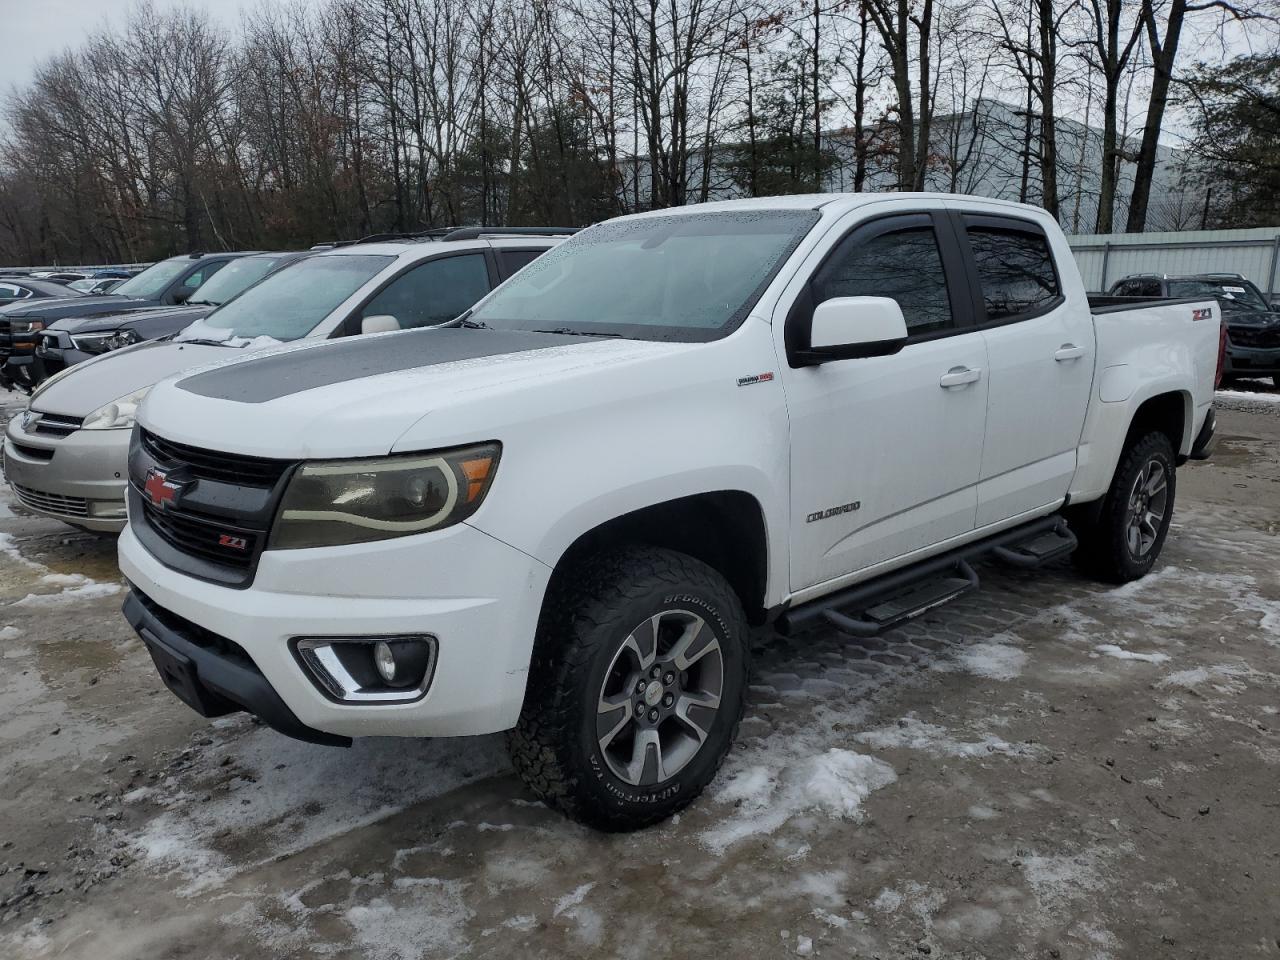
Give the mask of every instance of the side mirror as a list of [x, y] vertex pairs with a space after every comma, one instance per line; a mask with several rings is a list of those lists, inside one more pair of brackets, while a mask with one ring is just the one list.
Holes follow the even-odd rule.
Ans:
[[361, 334], [368, 334], [397, 331], [401, 329], [399, 322], [394, 315], [381, 314], [366, 316], [361, 320]]
[[809, 350], [796, 350], [794, 359], [802, 366], [815, 365], [835, 360], [876, 357], [896, 354], [907, 343], [908, 331], [900, 306], [894, 299], [882, 297], [846, 297], [829, 299], [818, 305], [813, 312]]

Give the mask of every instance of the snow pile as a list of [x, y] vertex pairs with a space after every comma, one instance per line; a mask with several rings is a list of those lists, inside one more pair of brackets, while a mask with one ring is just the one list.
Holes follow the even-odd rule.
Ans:
[[1123, 660], [1141, 661], [1156, 664], [1167, 662], [1171, 658], [1165, 653], [1140, 653], [1128, 650], [1114, 644], [1099, 644], [1094, 648], [1097, 653]]
[[217, 327], [208, 323], [202, 317], [189, 325], [174, 338], [174, 342], [205, 341], [216, 342], [229, 347], [255, 350], [282, 345], [283, 341], [264, 335], [250, 338], [235, 336], [232, 328]]
[[11, 605], [17, 607], [51, 607], [70, 601], [89, 600], [114, 595], [121, 591], [121, 585], [117, 583], [101, 583], [79, 574], [51, 574], [41, 576], [39, 583], [51, 586], [58, 586], [62, 588], [60, 592], [51, 594], [29, 594]]
[[832, 748], [776, 770], [764, 765], [747, 767], [727, 781], [713, 796], [718, 803], [737, 806], [736, 812], [716, 826], [702, 833], [699, 839], [712, 851], [719, 854], [738, 841], [750, 836], [772, 834], [795, 815], [812, 811], [833, 819], [856, 820], [861, 819], [861, 804], [872, 792], [896, 781], [896, 773], [890, 765], [873, 757], [838, 748]]
[[1195, 690], [1204, 685], [1210, 685], [1215, 690], [1222, 693], [1237, 693], [1245, 689], [1245, 685], [1239, 678], [1251, 675], [1255, 672], [1249, 667], [1238, 664], [1222, 664], [1208, 667], [1199, 667], [1172, 673], [1160, 679], [1156, 685], [1163, 687], [1177, 687], [1189, 690]]
[[0, 533], [0, 552], [18, 564], [33, 569], [44, 569], [43, 565], [27, 559], [18, 550], [14, 537], [7, 533]]
[[1012, 744], [989, 733], [977, 741], [961, 741], [954, 738], [942, 727], [922, 721], [916, 717], [908, 715], [895, 724], [856, 734], [856, 739], [876, 749], [908, 749], [921, 750], [935, 755], [969, 758], [999, 754], [1014, 757], [1032, 757], [1037, 752], [1032, 746]]
[[1280, 392], [1259, 392], [1218, 389], [1215, 394], [1217, 398], [1236, 401], [1251, 401], [1266, 404], [1280, 404]]
[[958, 669], [971, 674], [995, 680], [1011, 680], [1020, 676], [1028, 658], [1025, 652], [1010, 644], [994, 641], [977, 643], [960, 648], [951, 659], [932, 663], [932, 669], [941, 672], [953, 672]]

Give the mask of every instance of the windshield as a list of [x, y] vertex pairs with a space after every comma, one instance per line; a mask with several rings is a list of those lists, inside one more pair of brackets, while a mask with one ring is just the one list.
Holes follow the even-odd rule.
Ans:
[[194, 305], [209, 305], [218, 306], [228, 301], [268, 274], [279, 261], [281, 257], [251, 256], [230, 261], [200, 287], [197, 292], [187, 303]]
[[1262, 295], [1251, 282], [1240, 280], [1228, 279], [1210, 281], [1204, 280], [1169, 281], [1169, 298], [1212, 297], [1230, 301], [1247, 310], [1266, 311], [1268, 307]]
[[173, 281], [192, 265], [193, 261], [188, 256], [159, 261], [116, 288], [112, 292], [123, 296], [147, 299], [158, 299]]
[[263, 337], [281, 341], [295, 340], [307, 335], [335, 309], [365, 283], [395, 259], [388, 256], [341, 254], [305, 259], [273, 274], [182, 332], [179, 340], [208, 339], [223, 341], [245, 341]]
[[70, 289], [82, 292], [91, 292], [97, 284], [101, 281], [90, 278], [73, 281], [67, 285]]
[[777, 269], [819, 217], [814, 210], [719, 212], [643, 218], [602, 224], [581, 233], [527, 265], [471, 314], [470, 322], [506, 330], [538, 330], [656, 340], [707, 341], [724, 335], [744, 319]]

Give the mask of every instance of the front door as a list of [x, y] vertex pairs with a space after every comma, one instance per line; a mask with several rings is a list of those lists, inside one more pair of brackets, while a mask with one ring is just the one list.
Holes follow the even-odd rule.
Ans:
[[782, 367], [791, 427], [791, 588], [796, 593], [973, 531], [987, 406], [986, 346], [981, 332], [972, 326], [973, 307], [956, 238], [946, 213], [930, 211], [879, 217], [854, 226], [815, 270], [801, 294], [785, 310], [788, 349], [806, 347], [813, 307], [832, 297], [875, 296], [894, 298], [902, 308], [910, 338], [906, 347], [893, 356], [835, 361], [811, 367]]

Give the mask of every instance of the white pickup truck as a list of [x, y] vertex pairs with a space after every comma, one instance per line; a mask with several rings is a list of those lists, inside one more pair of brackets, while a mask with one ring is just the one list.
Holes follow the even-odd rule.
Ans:
[[206, 716], [246, 709], [287, 735], [340, 745], [359, 735], [448, 736], [509, 730], [513, 764], [538, 796], [575, 819], [606, 829], [636, 829], [680, 810], [710, 781], [730, 747], [743, 710], [751, 629], [799, 630], [811, 623], [859, 638], [880, 633], [977, 585], [977, 558], [1035, 567], [1075, 550], [1084, 568], [1114, 582], [1144, 576], [1159, 555], [1173, 512], [1176, 465], [1209, 448], [1222, 349], [1218, 305], [1212, 300], [1092, 309], [1061, 230], [1042, 209], [957, 195], [805, 195], [718, 203], [620, 218], [588, 229], [533, 263], [445, 328], [385, 334], [249, 357], [163, 382], [143, 402], [130, 453], [129, 525], [120, 541], [120, 563], [133, 588], [124, 608], [172, 692]]

